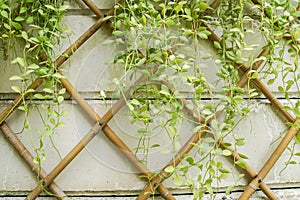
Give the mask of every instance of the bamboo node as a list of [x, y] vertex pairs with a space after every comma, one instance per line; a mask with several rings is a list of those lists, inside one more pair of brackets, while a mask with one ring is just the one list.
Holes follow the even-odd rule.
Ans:
[[261, 183], [262, 181], [262, 179], [258, 179], [258, 183]]
[[163, 194], [163, 198], [166, 198], [169, 194], [169, 192], [167, 191]]
[[256, 186], [251, 183], [250, 182], [249, 187], [255, 191], [256, 191], [257, 187], [256, 189]]
[[28, 150], [26, 149], [22, 151], [21, 154], [21, 155], [25, 154]]

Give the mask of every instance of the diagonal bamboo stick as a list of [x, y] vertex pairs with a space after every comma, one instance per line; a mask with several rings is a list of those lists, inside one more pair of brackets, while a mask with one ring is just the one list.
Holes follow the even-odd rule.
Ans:
[[[150, 178], [152, 174], [149, 169], [139, 161], [130, 149], [115, 133], [107, 124], [103, 129], [102, 129], [107, 138], [115, 145], [122, 150], [122, 151], [125, 155], [131, 162], [140, 172], [140, 173], [149, 178]], [[77, 102], [82, 108], [91, 118], [92, 119], [99, 122], [102, 121], [101, 117], [97, 114], [83, 98], [75, 89], [70, 82], [66, 79], [61, 79], [62, 85], [65, 87], [68, 92]], [[159, 185], [158, 190], [162, 197], [166, 199], [175, 199], [169, 191], [163, 185]], [[124, 101], [123, 104], [124, 106]]]
[[[250, 183], [239, 198], [239, 200], [245, 200], [249, 199], [251, 195], [255, 192], [257, 188], [261, 183], [262, 181], [270, 171], [273, 167], [284, 151], [291, 141], [299, 131], [299, 127], [294, 126], [292, 125], [290, 129], [288, 131], [285, 136], [274, 151], [257, 175]], [[295, 123], [300, 123], [300, 119], [299, 118], [295, 120]]]
[[[6, 122], [2, 122], [4, 123], [0, 126], [1, 131], [9, 142], [15, 149], [36, 175], [41, 179], [45, 178], [47, 175], [46, 171], [41, 168], [41, 167], [34, 163], [33, 162], [33, 157], [26, 147], [23, 144], [16, 135], [11, 129]], [[49, 185], [49, 189], [55, 194], [56, 198], [61, 199], [66, 199], [66, 194], [59, 187], [55, 182], [54, 182]]]
[[102, 12], [101, 12], [93, 2], [89, 0], [83, 0], [83, 1], [90, 9], [92, 11], [99, 17], [97, 18], [102, 18], [103, 16]]

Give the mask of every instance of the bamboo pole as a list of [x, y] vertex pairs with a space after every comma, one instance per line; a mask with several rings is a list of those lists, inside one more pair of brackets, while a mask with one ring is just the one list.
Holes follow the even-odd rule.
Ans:
[[[251, 182], [247, 187], [239, 198], [239, 200], [245, 200], [249, 199], [251, 195], [255, 192], [257, 188], [261, 183], [262, 181], [270, 171], [273, 167], [284, 151], [291, 141], [295, 136], [299, 130], [299, 127], [296, 127], [292, 125], [291, 127], [286, 134], [275, 150], [261, 169], [257, 175]], [[295, 120], [295, 123], [300, 123], [300, 119], [299, 118]]]
[[[150, 171], [147, 167], [140, 162], [139, 161], [130, 149], [115, 133], [107, 124], [103, 129], [102, 129], [107, 138], [115, 145], [122, 150], [122, 151], [127, 158], [139, 171], [140, 173], [149, 178], [150, 178], [152, 173]], [[61, 79], [62, 84], [66, 89], [68, 92], [77, 102], [82, 108], [91, 118], [92, 119], [99, 122], [104, 120], [101, 119], [101, 118], [91, 107], [75, 89], [70, 82], [66, 79]], [[158, 186], [158, 190], [162, 197], [166, 199], [175, 199], [170, 192], [166, 189], [164, 185], [163, 186], [162, 184]], [[122, 107], [124, 104], [124, 100], [123, 102], [122, 100], [123, 104]]]
[[83, 0], [84, 3], [89, 7], [91, 11], [95, 13], [98, 17], [98, 18], [102, 18], [103, 16], [102, 12], [101, 12], [93, 2], [89, 0]]
[[[45, 178], [47, 175], [46, 171], [38, 165], [33, 162], [33, 157], [26, 147], [23, 144], [16, 135], [11, 129], [6, 122], [2, 122], [4, 123], [0, 126], [0, 128], [5, 137], [9, 142], [15, 149], [36, 175], [41, 179]], [[61, 199], [66, 199], [67, 196], [59, 186], [54, 182], [52, 182], [49, 186], [50, 191], [54, 194], [55, 194], [56, 198]]]

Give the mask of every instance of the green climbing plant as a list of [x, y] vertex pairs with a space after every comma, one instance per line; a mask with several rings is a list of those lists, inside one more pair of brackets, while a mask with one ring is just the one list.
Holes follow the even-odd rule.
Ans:
[[[213, 199], [222, 181], [232, 177], [236, 184], [245, 174], [234, 175], [233, 170], [237, 167], [246, 168], [246, 155], [240, 154], [241, 160], [236, 160], [233, 168], [226, 168], [222, 156], [231, 156], [233, 151], [237, 151], [246, 142], [244, 137], [236, 133], [235, 129], [238, 125], [251, 111], [251, 105], [260, 94], [250, 83], [252, 79], [260, 78], [270, 85], [280, 76], [282, 83], [278, 88], [278, 92], [290, 103], [283, 108], [299, 117], [299, 99], [296, 103], [290, 96], [290, 89], [295, 86], [298, 92], [293, 94], [299, 96], [299, 72], [298, 68], [299, 52], [299, 13], [296, 2], [288, 1], [266, 1], [258, 2], [234, 0], [226, 1], [216, 1], [210, 6], [208, 1], [202, 0], [185, 1], [175, 0], [166, 1], [160, 0], [145, 1], [125, 0], [115, 6], [115, 11], [112, 24], [114, 40], [108, 41], [109, 44], [114, 43], [117, 52], [113, 63], [124, 67], [124, 75], [120, 78], [115, 78], [114, 82], [119, 86], [115, 94], [117, 98], [135, 84], [139, 85], [131, 90], [131, 96], [126, 101], [133, 123], [141, 122], [145, 126], [139, 129], [135, 135], [139, 138], [136, 148], [136, 155], [147, 164], [147, 158], [153, 148], [162, 144], [151, 144], [153, 132], [154, 119], [165, 117], [157, 127], [163, 127], [172, 145], [171, 151], [173, 157], [183, 144], [179, 132], [181, 120], [186, 118], [194, 127], [192, 133], [200, 132], [207, 137], [194, 144], [194, 152], [186, 155], [183, 162], [177, 166], [169, 166], [164, 170], [173, 178], [175, 186], [190, 187], [195, 199], [201, 199], [205, 193], [209, 193]], [[209, 61], [213, 61], [217, 67], [216, 80], [211, 83], [204, 71]], [[249, 66], [245, 87], [238, 85], [240, 80], [239, 69], [241, 65]], [[265, 40], [264, 44], [257, 43], [251, 44], [247, 40], [247, 36], [255, 31]], [[186, 106], [180, 100], [183, 91], [188, 91], [191, 99]], [[288, 148], [292, 155], [287, 164], [298, 163], [291, 158], [300, 154], [293, 151], [295, 143], [299, 143], [297, 137], [294, 145]], [[258, 58], [255, 50], [262, 45], [262, 49], [268, 49], [269, 53]], [[217, 56], [202, 48], [209, 43], [213, 45]], [[194, 116], [187, 116], [183, 111], [185, 107], [194, 111]], [[140, 75], [146, 77], [147, 82], [139, 83], [134, 83]], [[263, 67], [256, 69], [252, 68], [253, 64], [259, 61], [263, 61]], [[211, 30], [215, 31], [220, 40], [214, 39]], [[234, 185], [226, 188], [227, 195], [231, 192]], [[199, 116], [203, 116], [203, 121], [196, 120]], [[249, 25], [257, 25], [254, 31]], [[203, 131], [206, 123], [210, 126]], [[221, 110], [224, 114], [219, 117]], [[286, 57], [291, 58], [287, 61]]]
[[[32, 138], [34, 134], [38, 134], [40, 138], [38, 144], [32, 140], [32, 145], [36, 154], [34, 162], [38, 164], [45, 160], [46, 156], [44, 145], [46, 138], [49, 138], [55, 149], [59, 153], [54, 144], [52, 138], [55, 128], [62, 126], [61, 116], [67, 115], [67, 111], [62, 109], [61, 105], [64, 100], [64, 94], [66, 90], [60, 87], [60, 79], [64, 78], [57, 69], [54, 60], [56, 58], [55, 47], [63, 38], [66, 38], [69, 31], [62, 23], [62, 19], [68, 6], [64, 4], [64, 1], [44, 1], [22, 0], [15, 1], [9, 0], [0, 0], [0, 39], [2, 59], [7, 60], [11, 60], [11, 67], [15, 67], [18, 73], [10, 77], [12, 91], [21, 96], [22, 103], [17, 109], [24, 112], [25, 119], [23, 129], [29, 130]], [[32, 126], [28, 117], [30, 111], [36, 109], [40, 116], [42, 127], [40, 130], [35, 130]], [[42, 80], [43, 86], [42, 91], [36, 90], [29, 87], [32, 82], [38, 78]], [[40, 99], [41, 103], [35, 103], [33, 102]]]

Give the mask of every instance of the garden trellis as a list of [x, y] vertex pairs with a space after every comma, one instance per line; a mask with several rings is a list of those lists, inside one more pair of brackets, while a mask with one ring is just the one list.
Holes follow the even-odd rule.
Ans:
[[[60, 80], [63, 86], [73, 98], [89, 116], [95, 123], [91, 129], [69, 153], [62, 160], [48, 175], [43, 169], [39, 169], [39, 166], [33, 163], [33, 157], [11, 129], [5, 121], [21, 103], [23, 96], [18, 97], [1, 112], [0, 116], [1, 128], [2, 132], [33, 171], [41, 180], [36, 187], [28, 194], [27, 199], [34, 199], [42, 192], [44, 188], [48, 188], [59, 199], [67, 196], [54, 181], [55, 179], [65, 168], [85, 147], [101, 130], [111, 142], [122, 150], [125, 156], [138, 170], [147, 183], [145, 188], [140, 194], [137, 199], [147, 199], [156, 189], [164, 199], [176, 199], [169, 190], [163, 185], [163, 181], [171, 175], [165, 169], [170, 166], [175, 166], [179, 164], [183, 158], [203, 136], [213, 118], [206, 120], [198, 114], [197, 121], [204, 126], [190, 138], [170, 161], [164, 166], [160, 172], [153, 177], [151, 172], [145, 165], [140, 162], [132, 151], [112, 129], [107, 124], [121, 108], [126, 104], [125, 100], [130, 98], [131, 92], [135, 90], [137, 84], [147, 81], [147, 77], [144, 75], [139, 78], [133, 86], [129, 88], [128, 92], [114, 104], [104, 116], [100, 117], [76, 90], [68, 80], [67, 78], [61, 78]], [[295, 135], [299, 131], [297, 127], [291, 126], [276, 149], [257, 174], [247, 163], [243, 171], [250, 176], [250, 183], [239, 199], [248, 199], [259, 187], [269, 199], [276, 199], [276, 196], [264, 182], [264, 179], [267, 175]], [[92, 1], [86, 0], [82, 0], [98, 17], [97, 21], [73, 44], [55, 61], [57, 69], [83, 44], [102, 27], [109, 21], [103, 19], [107, 16], [113, 15], [114, 9], [109, 10], [105, 15], [96, 7]], [[282, 108], [280, 101], [276, 98], [264, 83], [257, 77], [249, 79], [266, 97], [281, 116], [288, 122], [299, 124], [300, 120], [295, 118]], [[236, 67], [243, 73], [236, 87], [244, 87], [252, 73], [256, 71], [264, 61], [260, 60], [249, 67], [242, 64], [236, 64]], [[242, 159], [237, 152], [225, 145], [225, 141], [219, 141], [221, 148], [230, 151], [233, 162], [237, 161]], [[184, 109], [192, 116], [197, 112], [188, 108], [186, 99], [179, 97], [178, 102], [183, 105]], [[220, 43], [220, 38], [211, 30], [207, 27], [211, 34], [208, 39], [214, 42]], [[29, 87], [29, 89], [36, 89], [42, 85], [42, 81], [39, 77]], [[172, 91], [172, 84], [166, 81], [161, 81], [161, 84], [165, 85]], [[269, 53], [268, 49], [264, 49], [257, 57], [265, 56]], [[216, 0], [211, 6], [213, 8], [217, 6], [220, 1]], [[216, 119], [221, 114], [222, 110], [216, 115]], [[254, 5], [259, 3], [253, 0]]]

